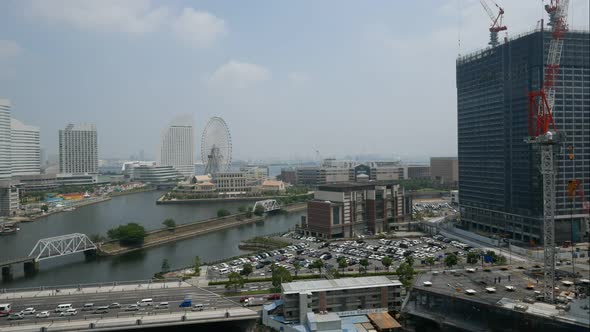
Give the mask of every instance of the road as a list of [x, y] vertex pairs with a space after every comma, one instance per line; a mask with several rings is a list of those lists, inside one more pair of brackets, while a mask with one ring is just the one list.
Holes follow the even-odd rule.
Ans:
[[[15, 313], [32, 306], [37, 312], [46, 310], [51, 312], [51, 316], [47, 318], [35, 318], [35, 315], [27, 315], [24, 320], [10, 321], [6, 318], [0, 318], [0, 326], [30, 323], [44, 321], [61, 321], [104, 318], [127, 317], [135, 315], [152, 315], [183, 311], [187, 309], [178, 307], [187, 294], [192, 298], [193, 304], [199, 303], [204, 305], [205, 310], [216, 310], [240, 306], [239, 302], [224, 298], [206, 289], [188, 286], [176, 288], [165, 288], [112, 292], [107, 292], [91, 294], [81, 294], [27, 297], [21, 299], [1, 300], [11, 304]], [[87, 303], [93, 303], [95, 307], [108, 305], [114, 302], [121, 303], [122, 309], [111, 309], [105, 314], [94, 314], [90, 311], [81, 311], [82, 306]], [[60, 317], [54, 310], [58, 304], [70, 304], [79, 311], [75, 317]], [[127, 305], [135, 303], [145, 298], [153, 298], [154, 306], [144, 307], [138, 312], [123, 311]], [[159, 302], [169, 302], [169, 307], [165, 309], [154, 309]]]

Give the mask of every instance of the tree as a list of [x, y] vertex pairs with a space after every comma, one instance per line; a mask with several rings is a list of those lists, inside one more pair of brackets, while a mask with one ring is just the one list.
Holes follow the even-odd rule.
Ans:
[[196, 276], [200, 276], [200, 273], [201, 261], [199, 256], [195, 256], [193, 264], [193, 266], [195, 273]]
[[301, 265], [298, 260], [296, 260], [293, 262], [293, 266], [295, 271], [295, 275], [296, 277], [298, 276], [298, 272], [301, 268]]
[[409, 265], [413, 267], [414, 262], [414, 258], [411, 256], [406, 256], [406, 263], [410, 264]]
[[349, 265], [348, 264], [345, 257], [339, 257], [337, 261], [338, 263], [338, 267], [340, 268], [343, 273], [345, 268]]
[[143, 243], [146, 233], [144, 227], [136, 223], [129, 223], [125, 225], [120, 225], [119, 227], [110, 229], [107, 231], [107, 235], [109, 238], [119, 240], [120, 244], [125, 245], [135, 245]]
[[176, 226], [176, 222], [172, 218], [168, 218], [164, 220], [163, 225], [165, 225], [169, 230], [173, 230]]
[[48, 212], [49, 208], [47, 204], [43, 204], [40, 209], [42, 210], [40, 211], [46, 212], [44, 213]]
[[263, 206], [261, 205], [256, 205], [256, 206], [253, 213], [254, 213], [254, 215], [258, 216], [262, 216], [264, 214], [265, 210]]
[[94, 243], [104, 242], [103, 241], [105, 240], [104, 237], [99, 234], [93, 233], [95, 234], [91, 234], [88, 236], [90, 240]]
[[381, 261], [382, 264], [387, 270], [389, 273], [389, 269], [393, 262], [390, 256], [384, 256]]
[[458, 258], [455, 254], [451, 253], [450, 253], [448, 254], [447, 254], [444, 260], [445, 265], [450, 268], [458, 263]]
[[247, 277], [253, 272], [253, 266], [249, 263], [244, 263], [242, 269], [241, 274]]
[[273, 263], [272, 272], [272, 283], [273, 287], [275, 290], [279, 290], [281, 286], [281, 283], [286, 282], [291, 282], [293, 278], [287, 269], [281, 266], [275, 266]]
[[219, 209], [217, 212], [217, 217], [221, 218], [227, 216], [231, 215], [231, 213], [226, 209]]
[[[367, 268], [369, 264], [369, 261], [365, 258], [364, 258], [360, 260], [359, 263], [362, 267], [363, 272], [366, 273], [367, 273]], [[360, 269], [359, 272], [360, 274]]]
[[396, 269], [396, 273], [398, 276], [400, 281], [404, 286], [404, 287], [408, 288], [411, 286], [414, 273], [414, 271], [413, 267], [406, 262], [404, 262]]
[[238, 288], [244, 287], [243, 286], [245, 282], [244, 279], [239, 273], [235, 272], [231, 272], [228, 276], [228, 282], [227, 282], [225, 287], [228, 289], [232, 287], [234, 287], [234, 291], [237, 292]]
[[319, 272], [320, 276], [322, 272], [322, 270], [323, 266], [324, 268], [324, 263], [322, 259], [318, 259], [314, 261], [313, 261], [311, 265], [312, 268], [317, 268]]
[[432, 267], [435, 263], [435, 261], [433, 257], [427, 257], [425, 261], [426, 261], [426, 264], [430, 266], [430, 270], [432, 270]]
[[238, 212], [241, 213], [245, 213], [247, 210], [248, 209], [247, 206], [242, 206], [238, 207]]
[[167, 258], [163, 259], [161, 267], [161, 271], [162, 273], [166, 273], [170, 271], [170, 266], [168, 260], [169, 259], [165, 259]]
[[475, 264], [477, 263], [479, 259], [479, 255], [475, 252], [470, 252], [467, 254], [466, 261], [469, 264]]

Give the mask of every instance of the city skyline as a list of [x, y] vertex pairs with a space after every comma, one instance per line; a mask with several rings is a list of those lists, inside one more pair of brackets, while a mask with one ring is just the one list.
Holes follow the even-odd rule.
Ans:
[[[214, 115], [223, 117], [232, 126], [236, 159], [314, 159], [316, 149], [324, 156], [342, 156], [346, 154], [374, 154], [411, 157], [438, 155], [456, 155], [456, 104], [454, 98], [455, 80], [452, 68], [457, 54], [486, 45], [488, 32], [487, 17], [477, 1], [453, 1], [405, 5], [402, 17], [397, 4], [383, 3], [378, 6], [364, 6], [348, 2], [338, 2], [340, 15], [330, 15], [336, 2], [287, 4], [287, 8], [268, 5], [262, 9], [255, 6], [237, 12], [225, 4], [204, 1], [197, 7], [187, 2], [129, 1], [122, 4], [60, 1], [58, 5], [72, 10], [61, 12], [41, 1], [2, 2], [0, 10], [7, 15], [0, 25], [5, 33], [0, 38], [0, 89], [3, 97], [12, 100], [14, 116], [31, 125], [41, 125], [41, 144], [50, 154], [57, 151], [57, 130], [69, 121], [96, 123], [98, 128], [110, 128], [110, 135], [100, 137], [100, 157], [126, 157], [142, 149], [149, 155], [156, 156], [161, 123], [167, 123], [173, 114], [193, 113], [196, 133], [202, 132], [206, 119]], [[543, 15], [537, 0], [505, 4], [509, 37], [530, 30]], [[572, 1], [571, 27], [583, 27], [588, 21], [588, 2]], [[121, 17], [109, 19], [106, 13], [114, 8], [121, 11]], [[340, 130], [331, 129], [327, 123], [340, 122]], [[264, 150], [256, 143], [263, 140], [269, 141]], [[406, 137], [412, 137], [412, 143], [399, 143]], [[53, 77], [61, 76], [60, 84], [54, 84]], [[298, 23], [305, 20], [307, 25], [302, 29]], [[267, 29], [274, 21], [283, 23]], [[438, 57], [429, 56], [435, 48]], [[305, 127], [305, 135], [297, 130]], [[413, 17], [425, 18], [416, 22]]]

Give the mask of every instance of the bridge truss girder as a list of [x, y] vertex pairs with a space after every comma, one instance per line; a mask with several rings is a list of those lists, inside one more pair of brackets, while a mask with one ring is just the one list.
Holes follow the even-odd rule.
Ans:
[[270, 200], [257, 201], [254, 205], [253, 210], [255, 210], [257, 206], [261, 206], [263, 207], [265, 212], [271, 212], [269, 211], [279, 210], [281, 207], [279, 203], [274, 199], [268, 199]]
[[97, 248], [95, 244], [89, 239], [87, 235], [80, 233], [75, 233], [49, 238], [39, 240], [30, 253], [28, 257], [35, 257], [36, 261], [82, 252], [89, 250], [96, 250]]

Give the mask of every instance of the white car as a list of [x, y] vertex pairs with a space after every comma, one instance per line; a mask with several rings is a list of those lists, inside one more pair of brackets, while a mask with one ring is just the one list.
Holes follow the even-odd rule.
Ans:
[[73, 316], [77, 315], [77, 310], [75, 309], [67, 309], [67, 310], [60, 313], [60, 316]]
[[50, 312], [48, 311], [42, 311], [38, 313], [37, 312], [36, 318], [46, 318], [50, 317]]
[[27, 308], [21, 311], [22, 314], [25, 315], [31, 315], [35, 313], [37, 311], [32, 307], [28, 307], [30, 308]]

